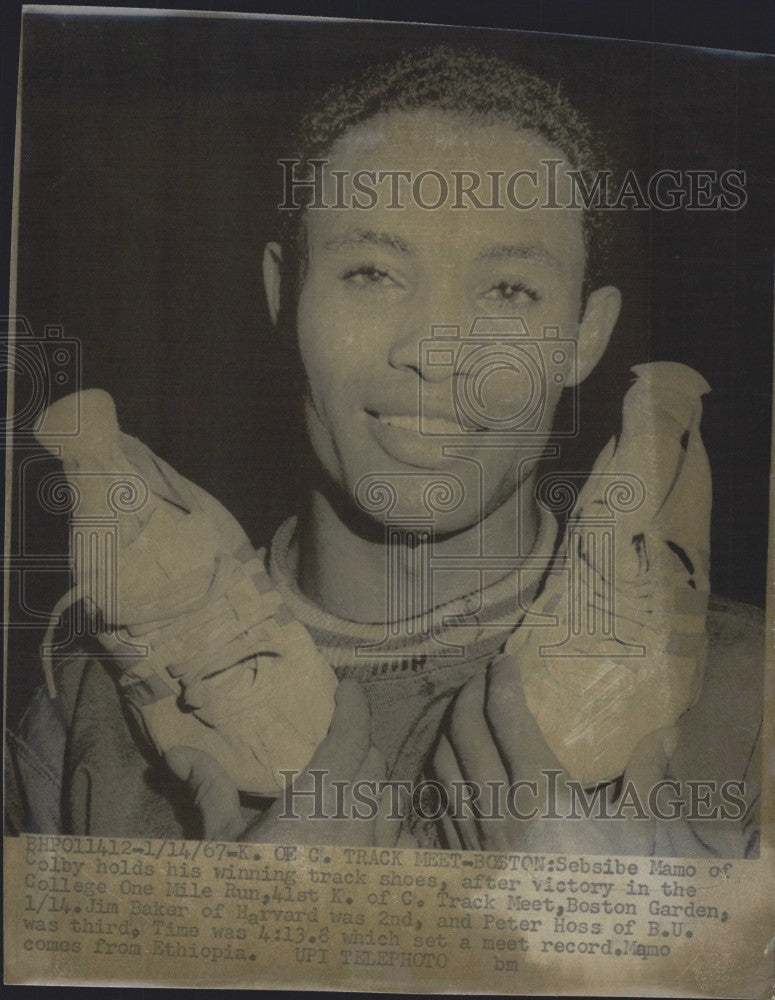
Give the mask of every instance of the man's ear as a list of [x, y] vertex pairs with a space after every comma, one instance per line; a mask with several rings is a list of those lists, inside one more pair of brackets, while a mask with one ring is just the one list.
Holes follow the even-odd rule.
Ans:
[[277, 323], [280, 311], [280, 303], [282, 248], [278, 243], [270, 242], [265, 247], [263, 259], [263, 278], [268, 307], [273, 324]]
[[621, 307], [621, 293], [615, 286], [605, 286], [594, 291], [589, 295], [579, 327], [577, 343], [577, 361], [576, 370], [570, 373], [565, 385], [572, 386], [581, 383], [593, 370], [605, 351], [619, 315]]

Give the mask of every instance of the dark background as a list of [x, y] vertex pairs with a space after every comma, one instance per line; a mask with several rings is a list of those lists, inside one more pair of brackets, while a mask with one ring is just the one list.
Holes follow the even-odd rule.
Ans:
[[[276, 157], [294, 116], [322, 86], [362, 64], [432, 40], [478, 45], [514, 56], [546, 77], [561, 79], [571, 99], [597, 118], [620, 160], [644, 178], [657, 169], [742, 169], [747, 172], [749, 205], [741, 212], [624, 213], [608, 279], [623, 289], [626, 304], [611, 351], [582, 388], [582, 438], [563, 451], [563, 463], [584, 469], [617, 426], [630, 365], [652, 359], [683, 361], [702, 371], [714, 390], [707, 398], [702, 430], [714, 472], [713, 590], [720, 594], [763, 606], [766, 562], [772, 338], [773, 114], [772, 64], [752, 57], [652, 45], [447, 28], [429, 31], [393, 24], [275, 23], [238, 19], [27, 16], [25, 26], [17, 311], [27, 317], [37, 338], [51, 322], [82, 344], [83, 386], [102, 386], [115, 397], [123, 427], [224, 503], [240, 520], [255, 543], [265, 543], [279, 521], [293, 511], [303, 479], [303, 443], [289, 422], [286, 362], [268, 322], [261, 281], [261, 255], [281, 189]], [[650, 4], [650, 18], [638, 21], [638, 4], [623, 4], [616, 26], [585, 29], [659, 37], [681, 30], [681, 6]], [[579, 4], [540, 5], [516, 3], [510, 8], [513, 26], [583, 31]], [[30, 625], [64, 590], [61, 574], [27, 574], [23, 609], [12, 608], [11, 621]], [[9, 690], [10, 722], [38, 676], [33, 653], [42, 632], [11, 630], [11, 659], [33, 664]], [[37, 554], [66, 552], [66, 524], [42, 519], [27, 502], [25, 536]], [[494, 5], [433, 4], [436, 18], [497, 23]], [[755, 32], [739, 6], [734, 43], [764, 48], [772, 30]], [[413, 13], [369, 3], [356, 5], [361, 16], [429, 18], [414, 4]], [[707, 41], [722, 30], [711, 5], [702, 5]], [[343, 13], [328, 4], [294, 8], [297, 12]], [[56, 465], [39, 463], [27, 486]]]
[[[759, 261], [754, 273], [733, 278], [739, 268], [726, 258], [727, 272], [710, 297], [705, 319], [710, 315], [708, 359], [714, 359], [718, 340], [755, 345], [746, 369], [757, 377], [753, 393], [741, 375], [742, 392], [736, 393], [738, 433], [732, 438], [729, 418], [716, 420], [714, 463], [717, 487], [714, 542], [725, 533], [717, 525], [733, 522], [737, 544], [733, 559], [731, 543], [723, 547], [724, 559], [714, 550], [714, 586], [721, 572], [736, 595], [761, 603], [765, 568], [766, 485], [769, 391], [772, 261], [773, 210], [772, 203], [772, 85], [763, 85], [750, 119], [760, 196], [755, 213], [764, 232], [752, 236], [749, 253]], [[305, 15], [416, 21], [590, 35], [755, 52], [772, 53], [775, 48], [775, 0], [503, 0], [297, 0], [290, 2], [199, 4], [195, 1], [160, 0], [157, 7], [247, 10]], [[0, 202], [0, 273], [8, 275], [16, 82], [17, 77], [20, 3], [0, 3]], [[750, 470], [742, 478], [736, 517], [720, 518], [719, 447], [729, 456], [742, 447], [745, 455], [746, 442], [754, 444], [754, 458], [736, 462], [736, 470]], [[712, 304], [719, 293], [725, 296], [733, 283], [739, 288], [738, 305], [758, 300], [752, 326], [741, 320], [733, 329], [714, 320]], [[21, 696], [39, 681], [38, 665], [21, 659], [12, 677], [27, 679], [10, 691], [8, 722], [14, 721], [14, 707], [21, 703]], [[6, 995], [27, 997], [64, 993], [62, 989], [5, 986]], [[147, 990], [119, 986], [110, 993], [121, 1000], [149, 995]], [[737, 495], [728, 471], [723, 495], [730, 499]], [[92, 989], [65, 989], [64, 995], [92, 997]], [[704, 434], [708, 440], [712, 412], [705, 411]], [[7, 285], [0, 279], [0, 304], [7, 302]], [[177, 996], [179, 991], [154, 990], [153, 995]], [[220, 996], [214, 991], [195, 990], [195, 996]], [[716, 382], [712, 405], [720, 398]], [[712, 87], [714, 74], [704, 84]]]

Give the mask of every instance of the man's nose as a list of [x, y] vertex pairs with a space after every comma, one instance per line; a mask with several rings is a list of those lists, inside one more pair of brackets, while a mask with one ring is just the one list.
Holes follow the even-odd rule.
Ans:
[[398, 320], [396, 335], [390, 347], [388, 359], [392, 368], [413, 371], [426, 382], [442, 382], [454, 375], [456, 359], [448, 345], [440, 352], [438, 339], [433, 337], [434, 328], [444, 327], [444, 335], [447, 340], [464, 334], [458, 318], [454, 323], [450, 318], [450, 313], [460, 315], [460, 310], [451, 309], [450, 296], [442, 290], [442, 294], [427, 294], [416, 299]]

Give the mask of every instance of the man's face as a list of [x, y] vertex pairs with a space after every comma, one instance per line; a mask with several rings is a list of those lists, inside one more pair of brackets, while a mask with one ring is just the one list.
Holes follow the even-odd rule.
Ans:
[[[390, 183], [378, 184], [379, 201], [372, 209], [334, 208], [307, 211], [308, 261], [298, 303], [297, 328], [301, 355], [306, 371], [306, 419], [313, 447], [329, 478], [351, 498], [357, 498], [368, 476], [381, 475], [397, 488], [401, 515], [428, 516], [424, 498], [432, 477], [445, 473], [461, 484], [461, 503], [435, 521], [440, 532], [458, 531], [477, 523], [507, 500], [535, 463], [549, 434], [563, 379], [574, 381], [572, 351], [558, 367], [543, 341], [545, 327], [555, 328], [565, 341], [577, 337], [585, 259], [581, 211], [543, 208], [547, 171], [540, 161], [563, 158], [542, 140], [502, 123], [479, 124], [433, 110], [383, 114], [348, 131], [330, 150], [325, 202], [352, 204], [351, 177], [358, 171], [438, 171], [448, 180], [450, 195], [442, 207], [430, 211], [412, 199], [410, 182], [402, 181], [401, 208], [390, 208]], [[540, 205], [527, 211], [508, 207], [453, 209], [454, 171], [476, 172], [486, 185], [489, 171], [502, 171], [506, 179], [517, 170], [537, 171], [538, 186], [517, 187], [517, 196], [526, 203], [538, 192]], [[504, 364], [513, 348], [519, 319], [527, 326], [533, 361], [550, 374], [535, 385], [535, 367]], [[438, 355], [427, 342], [436, 326], [457, 328], [459, 348]], [[506, 334], [499, 338], [468, 338], [473, 321], [488, 317], [485, 329]], [[420, 199], [428, 204], [438, 199], [439, 185], [432, 177], [423, 183]], [[332, 171], [347, 171], [343, 197], [335, 191]], [[534, 393], [529, 409], [532, 415], [529, 427], [520, 426], [519, 416]], [[484, 186], [478, 196], [487, 202]]]

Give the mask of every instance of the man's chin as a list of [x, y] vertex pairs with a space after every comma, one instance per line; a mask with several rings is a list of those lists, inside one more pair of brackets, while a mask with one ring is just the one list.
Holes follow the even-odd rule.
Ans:
[[453, 495], [444, 482], [440, 481], [418, 495], [403, 495], [386, 503], [385, 509], [374, 509], [379, 498], [388, 498], [390, 492], [375, 485], [370, 492], [370, 498], [374, 505], [368, 511], [364, 510], [363, 492], [354, 503], [357, 518], [370, 522], [373, 530], [381, 531], [383, 539], [388, 531], [399, 545], [405, 536], [407, 544], [424, 541], [431, 537], [438, 541], [458, 535], [476, 527], [483, 519], [484, 515], [480, 508], [465, 502], [451, 510], [443, 508], [454, 503]]

